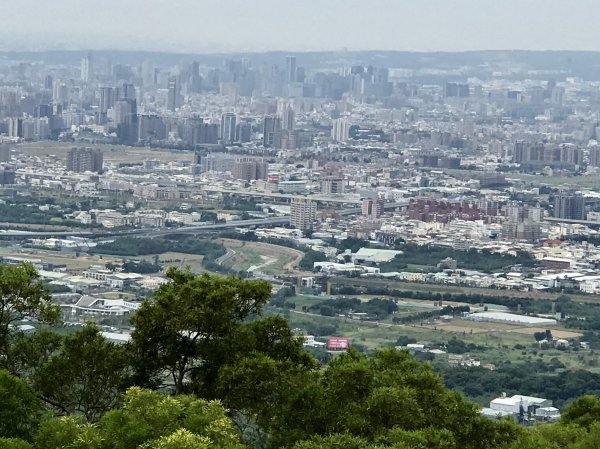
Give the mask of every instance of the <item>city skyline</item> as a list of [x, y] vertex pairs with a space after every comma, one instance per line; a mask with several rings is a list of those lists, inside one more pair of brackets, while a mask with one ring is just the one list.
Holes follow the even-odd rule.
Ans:
[[171, 2], [126, 0], [127, 9], [139, 14], [115, 14], [123, 9], [123, 2], [107, 0], [101, 8], [91, 8], [74, 0], [58, 0], [49, 4], [35, 0], [25, 0], [4, 5], [4, 27], [0, 32], [0, 50], [114, 49], [208, 53], [279, 51], [352, 50], [393, 50], [418, 52], [521, 49], [526, 50], [576, 50], [599, 51], [599, 33], [593, 19], [600, 13], [600, 4], [589, 0], [577, 0], [578, 9], [565, 0], [527, 1], [508, 0], [501, 2], [466, 0], [447, 2], [437, 0], [421, 3], [403, 1], [373, 0], [368, 6], [355, 0], [331, 0], [325, 3], [312, 0], [295, 3], [270, 0], [254, 1], [233, 0], [224, 4], [201, 1], [178, 0]]

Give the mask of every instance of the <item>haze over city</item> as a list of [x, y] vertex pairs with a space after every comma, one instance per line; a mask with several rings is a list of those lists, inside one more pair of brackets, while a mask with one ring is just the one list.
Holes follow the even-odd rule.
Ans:
[[588, 449], [600, 446], [600, 30], [599, 1], [476, 0], [231, 0], [225, 1], [143, 0], [14, 0], [2, 5], [0, 35], [0, 449]]
[[98, 5], [76, 0], [57, 0], [50, 2], [35, 0], [23, 0], [16, 2], [6, 2], [2, 6], [3, 27], [0, 31], [0, 50], [109, 49], [167, 51], [192, 53], [255, 52], [276, 50], [297, 51], [343, 50], [455, 51], [500, 49], [553, 50], [599, 50], [600, 34], [596, 19], [600, 16], [600, 4], [593, 0], [457, 0], [453, 1], [439, 0], [372, 0], [367, 2], [358, 0], [230, 0], [225, 2], [200, 0], [107, 0]]

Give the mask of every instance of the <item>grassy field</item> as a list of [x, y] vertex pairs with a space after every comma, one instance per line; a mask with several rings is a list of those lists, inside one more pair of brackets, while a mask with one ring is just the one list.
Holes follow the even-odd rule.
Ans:
[[[587, 188], [594, 190], [600, 190], [600, 178], [597, 176], [546, 176], [542, 175], [515, 173], [511, 172], [509, 173], [505, 173], [506, 178], [513, 179], [517, 179], [526, 182], [536, 184], [544, 184], [554, 186], [566, 185]], [[452, 169], [443, 169], [444, 173], [463, 179], [471, 179], [476, 172], [470, 170]]]
[[227, 249], [235, 252], [235, 256], [228, 260], [226, 266], [234, 271], [244, 271], [253, 266], [262, 265], [257, 270], [264, 274], [273, 276], [292, 272], [297, 266], [303, 256], [303, 252], [298, 250], [281, 246], [266, 243], [241, 241], [232, 239], [218, 239]]
[[[396, 281], [384, 279], [346, 278], [338, 276], [330, 279], [333, 287], [345, 286], [366, 287], [379, 287], [407, 291], [459, 294], [479, 294], [487, 296], [495, 296], [531, 299], [540, 299], [555, 300], [563, 294], [557, 293], [551, 293], [535, 291], [528, 292], [513, 290], [499, 290], [488, 288], [480, 288], [450, 285], [417, 283], [400, 281]], [[591, 302], [595, 303], [600, 302], [600, 297], [589, 295], [572, 294], [567, 294], [573, 301], [582, 302]]]
[[[534, 327], [528, 327], [497, 323], [473, 322], [456, 317], [449, 322], [435, 321], [402, 325], [391, 324], [391, 318], [380, 323], [355, 321], [345, 317], [327, 317], [312, 313], [305, 313], [302, 308], [323, 302], [327, 297], [299, 295], [289, 299], [296, 305], [295, 309], [283, 312], [293, 328], [306, 329], [327, 326], [336, 328], [334, 333], [322, 337], [345, 337], [350, 339], [351, 343], [371, 351], [395, 345], [400, 336], [413, 338], [420, 344], [444, 344], [453, 339], [461, 340], [468, 344], [476, 345], [475, 349], [469, 351], [468, 355], [481, 361], [482, 365], [488, 363], [498, 364], [507, 361], [514, 363], [530, 361], [534, 358], [550, 359], [555, 357], [570, 368], [583, 368], [599, 372], [598, 357], [594, 351], [563, 351], [555, 349], [539, 349], [532, 334], [545, 329]], [[430, 308], [430, 302], [412, 300], [403, 304], [395, 316], [407, 316]], [[582, 334], [555, 325], [551, 330], [555, 337], [570, 339], [578, 338]], [[447, 355], [435, 356], [441, 360], [447, 360]], [[369, 297], [360, 297], [365, 300]]]
[[40, 142], [31, 142], [20, 144], [16, 148], [23, 153], [40, 157], [44, 157], [50, 155], [54, 155], [60, 158], [66, 158], [67, 151], [76, 146], [82, 146], [102, 149], [104, 156], [104, 161], [111, 163], [140, 163], [148, 159], [156, 159], [162, 161], [192, 161], [194, 153], [190, 151], [159, 149], [155, 149], [140, 147], [134, 147], [119, 145], [96, 144], [65, 142], [42, 141]]

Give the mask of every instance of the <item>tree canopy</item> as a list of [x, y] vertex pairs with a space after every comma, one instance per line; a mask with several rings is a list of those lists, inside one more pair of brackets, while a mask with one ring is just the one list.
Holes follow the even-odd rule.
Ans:
[[[592, 395], [582, 396], [567, 406], [560, 422], [526, 428], [509, 419], [490, 420], [481, 415], [478, 407], [444, 385], [442, 377], [406, 352], [387, 348], [369, 356], [350, 349], [321, 366], [306, 350], [282, 316], [261, 316], [262, 306], [270, 299], [271, 287], [267, 282], [192, 273], [171, 268], [168, 274], [170, 281], [144, 302], [131, 319], [136, 328], [128, 345], [115, 345], [106, 340], [93, 323], [72, 334], [59, 335], [45, 329], [28, 336], [10, 331], [6, 337], [5, 370], [0, 370], [0, 449], [184, 449], [191, 448], [220, 449], [386, 449], [583, 449], [600, 447], [600, 398]], [[26, 314], [47, 320], [54, 319], [52, 305], [30, 267], [24, 266], [8, 272], [17, 291], [1, 290], [7, 304], [31, 299]]]

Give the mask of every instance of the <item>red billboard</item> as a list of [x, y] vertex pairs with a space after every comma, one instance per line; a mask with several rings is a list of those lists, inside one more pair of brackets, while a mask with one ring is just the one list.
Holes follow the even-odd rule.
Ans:
[[327, 344], [327, 349], [330, 350], [347, 350], [349, 347], [349, 340], [346, 338], [329, 338]]

